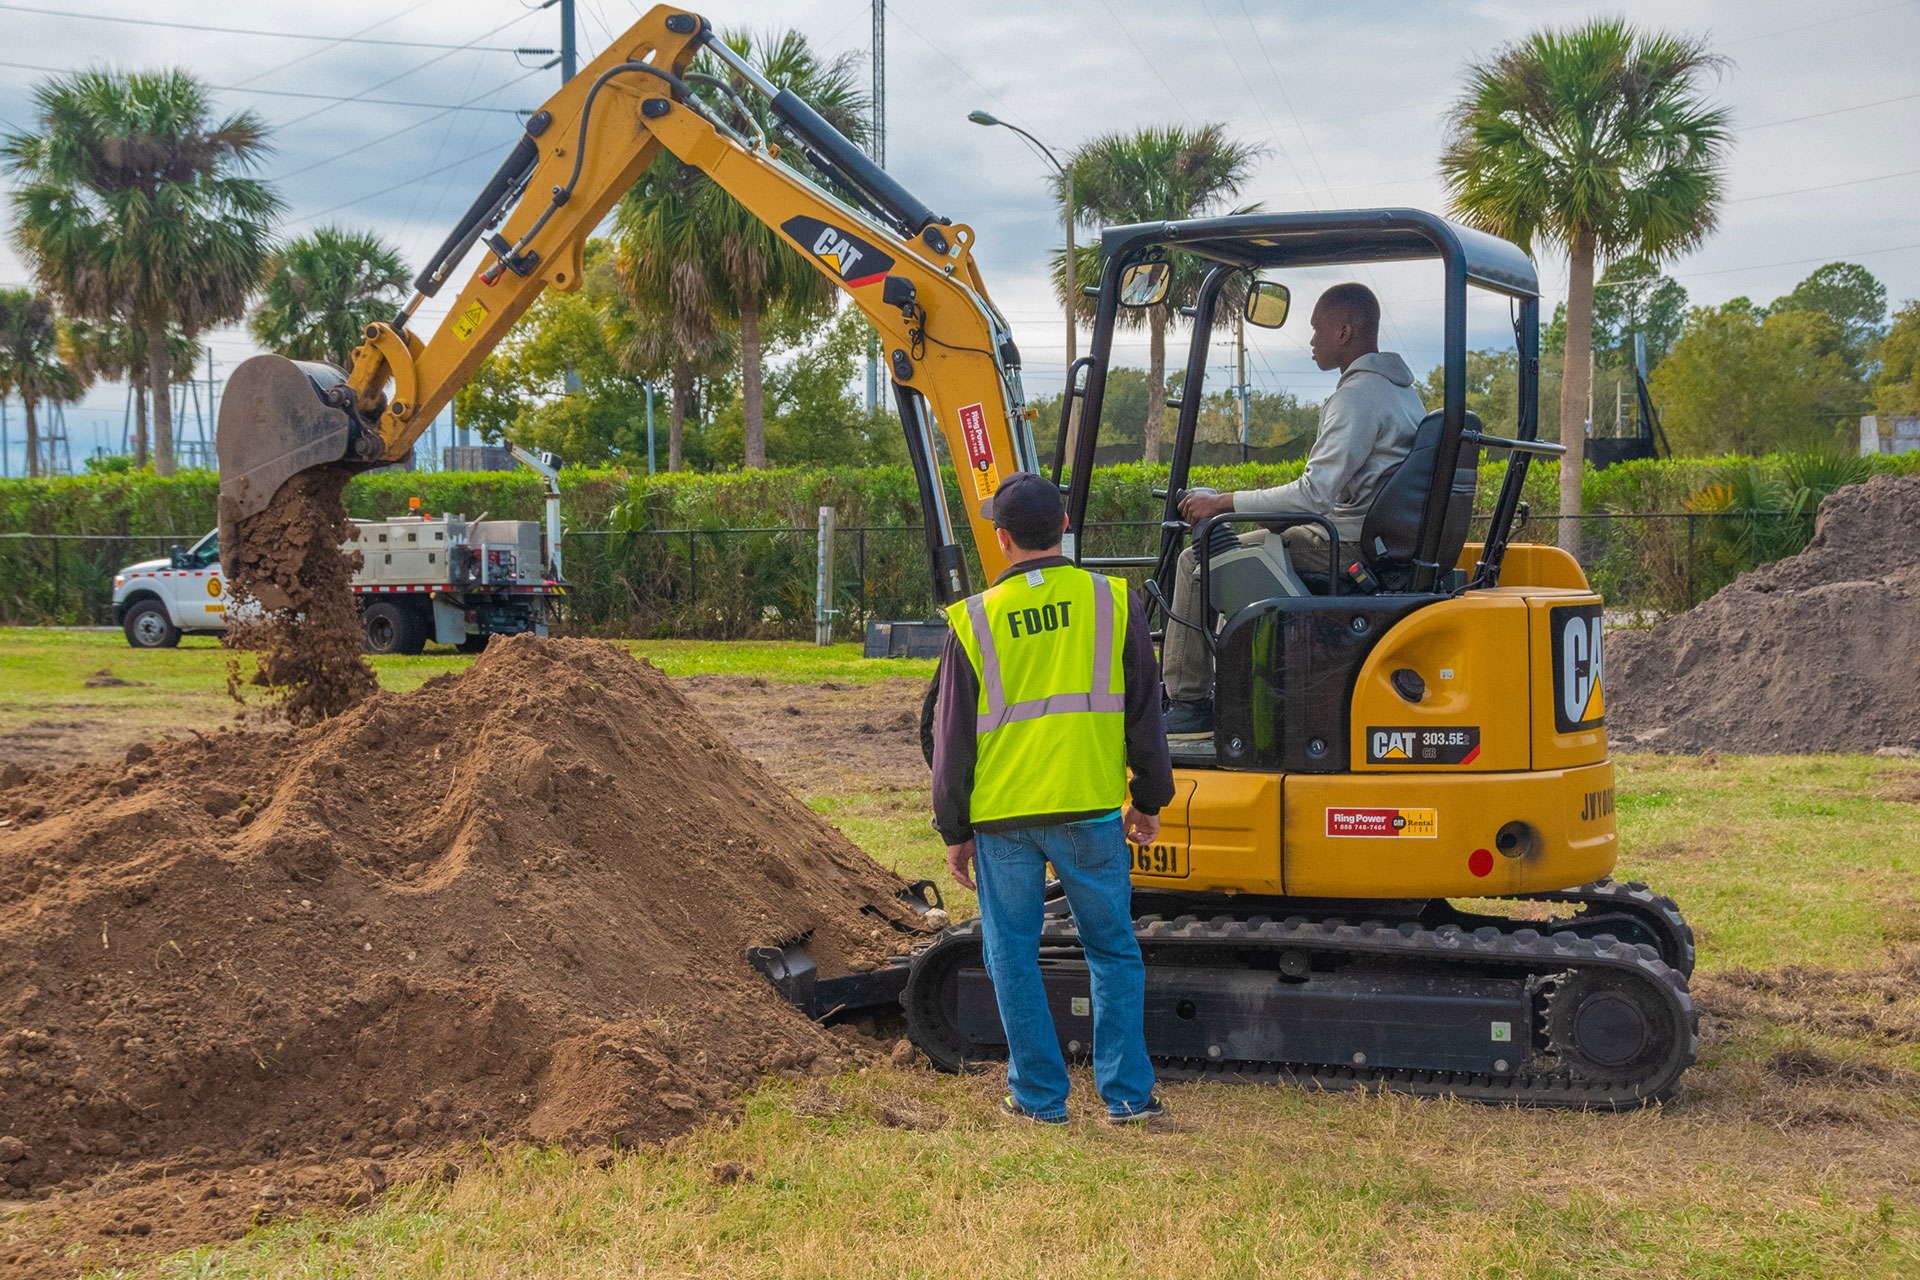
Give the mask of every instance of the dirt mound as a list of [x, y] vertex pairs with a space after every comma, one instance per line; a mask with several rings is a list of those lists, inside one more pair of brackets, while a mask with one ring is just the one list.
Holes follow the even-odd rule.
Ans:
[[823, 973], [843, 972], [905, 949], [921, 925], [896, 895], [905, 885], [786, 793], [697, 714], [659, 671], [606, 643], [525, 636], [493, 644], [473, 666], [404, 694], [378, 693], [339, 717], [293, 732], [224, 732], [132, 748], [124, 761], [38, 775], [7, 769], [0, 789], [0, 1179], [23, 1189], [69, 1184], [142, 1159], [195, 1168], [264, 1161], [400, 1160], [484, 1136], [597, 1143], [659, 1139], [728, 1106], [729, 1093], [769, 1071], [841, 1067], [879, 1048], [844, 1031], [826, 1032], [777, 998], [743, 953], [808, 934]]
[[[360, 565], [360, 554], [340, 551], [350, 531], [341, 496], [353, 473], [342, 467], [322, 467], [301, 471], [283, 485], [265, 510], [237, 522], [230, 536], [223, 527], [223, 564], [229, 576], [230, 625], [222, 641], [228, 648], [255, 651], [257, 668], [248, 683], [275, 691], [274, 712], [300, 726], [340, 713], [374, 691], [378, 684], [362, 653], [362, 631], [350, 581]], [[239, 700], [242, 692], [238, 661], [229, 662], [228, 690]]]
[[1700, 605], [1645, 632], [1617, 631], [1608, 635], [1608, 730], [1617, 744], [1666, 751], [1721, 750], [1778, 753], [1874, 750], [1920, 743], [1920, 583], [1920, 477], [1881, 476], [1836, 492], [1820, 505], [1814, 539], [1802, 553], [1749, 572]]

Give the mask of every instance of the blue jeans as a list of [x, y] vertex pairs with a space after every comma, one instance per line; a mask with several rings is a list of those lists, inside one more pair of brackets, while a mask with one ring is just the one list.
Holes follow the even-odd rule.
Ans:
[[1050, 862], [1064, 887], [1091, 975], [1095, 1085], [1111, 1113], [1128, 1114], [1150, 1101], [1155, 1081], [1143, 1038], [1144, 966], [1131, 922], [1131, 856], [1118, 815], [1090, 822], [976, 835], [976, 872], [987, 963], [1009, 1047], [1009, 1086], [1015, 1102], [1030, 1115], [1047, 1118], [1065, 1115], [1069, 1081], [1038, 965], [1046, 865]]

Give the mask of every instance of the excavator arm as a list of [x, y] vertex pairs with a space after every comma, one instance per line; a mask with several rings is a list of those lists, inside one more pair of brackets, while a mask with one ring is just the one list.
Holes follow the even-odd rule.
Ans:
[[[990, 495], [1005, 473], [1040, 470], [1028, 427], [1016, 348], [975, 267], [972, 228], [936, 217], [796, 96], [769, 83], [694, 14], [658, 5], [533, 114], [512, 152], [416, 280], [416, 294], [392, 323], [370, 324], [347, 369], [262, 354], [240, 365], [229, 381], [218, 424], [222, 542], [229, 545], [240, 522], [265, 509], [288, 479], [313, 467], [371, 468], [404, 460], [428, 425], [545, 288], [579, 289], [585, 240], [663, 149], [716, 182], [850, 296], [879, 331], [919, 488], [936, 593], [945, 601], [961, 598], [971, 589], [941, 477], [936, 434], [959, 471], [965, 516], [989, 579], [1004, 567], [991, 531]], [[725, 80], [687, 73], [704, 48], [768, 103], [770, 117], [839, 193], [784, 163]], [[482, 238], [488, 250], [431, 336], [422, 338], [408, 323]]]

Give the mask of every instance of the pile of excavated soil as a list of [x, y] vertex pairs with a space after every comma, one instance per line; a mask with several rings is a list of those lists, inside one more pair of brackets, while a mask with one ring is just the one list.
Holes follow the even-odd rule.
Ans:
[[1834, 493], [1819, 506], [1815, 536], [1803, 553], [1750, 571], [1698, 606], [1645, 632], [1615, 631], [1607, 637], [1607, 718], [1610, 737], [1619, 745], [1678, 752], [1717, 750], [1771, 753], [1858, 751], [1920, 746], [1920, 508], [1920, 477], [1881, 476]]
[[[319, 467], [300, 472], [281, 486], [266, 509], [223, 528], [223, 565], [229, 577], [230, 625], [222, 641], [229, 648], [254, 651], [257, 665], [248, 683], [274, 691], [273, 712], [299, 726], [338, 714], [375, 691], [377, 682], [363, 655], [362, 632], [351, 580], [361, 563], [360, 552], [342, 553], [350, 528], [341, 496], [353, 472], [341, 467]], [[237, 700], [242, 694], [238, 662], [230, 662], [228, 688]]]
[[204, 1169], [241, 1163], [406, 1159], [482, 1136], [592, 1144], [660, 1139], [728, 1107], [728, 1096], [768, 1072], [839, 1069], [877, 1054], [879, 1042], [820, 1028], [781, 1000], [745, 959], [746, 949], [808, 936], [823, 974], [841, 973], [905, 950], [922, 929], [893, 876], [789, 795], [699, 716], [659, 671], [604, 642], [526, 637], [497, 642], [470, 668], [403, 694], [377, 693], [342, 715], [297, 731], [216, 733], [132, 748], [124, 761], [35, 775], [12, 763], [0, 769], [0, 1179], [22, 1192], [78, 1183], [138, 1162]]

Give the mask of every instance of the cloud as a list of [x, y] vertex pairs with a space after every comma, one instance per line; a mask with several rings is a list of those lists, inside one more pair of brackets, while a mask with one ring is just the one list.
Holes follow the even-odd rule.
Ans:
[[[1060, 384], [1063, 326], [1043, 270], [1060, 232], [1041, 161], [1009, 131], [968, 124], [967, 110], [981, 106], [1064, 149], [1102, 132], [1148, 123], [1217, 121], [1269, 150], [1246, 194], [1273, 209], [1442, 205], [1435, 169], [1444, 112], [1464, 64], [1546, 21], [1575, 22], [1595, 10], [1533, 3], [1257, 4], [1249, 0], [1102, 0], [1041, 6], [1010, 0], [978, 0], [963, 12], [907, 0], [888, 8], [888, 169], [935, 210], [976, 227], [979, 263], [1027, 358], [1026, 387], [1037, 397]], [[266, 177], [279, 177], [295, 231], [326, 221], [376, 230], [400, 244], [410, 264], [421, 263], [515, 140], [517, 116], [443, 106], [530, 107], [557, 85], [558, 71], [527, 73], [540, 57], [192, 31], [8, 11], [6, 60], [38, 67], [185, 65], [222, 90], [222, 105], [255, 109], [279, 130]], [[1698, 301], [1781, 295], [1820, 262], [1856, 254], [1900, 300], [1920, 293], [1920, 249], [1865, 253], [1917, 242], [1908, 211], [1920, 189], [1916, 175], [1792, 195], [1771, 194], [1908, 170], [1920, 136], [1920, 101], [1908, 100], [1790, 124], [1754, 125], [1895, 96], [1913, 84], [1909, 53], [1920, 36], [1920, 6], [1863, 0], [1835, 14], [1783, 0], [1636, 0], [1608, 8], [1642, 24], [1708, 34], [1734, 60], [1718, 90], [1739, 125], [1721, 231], [1673, 269]], [[73, 0], [77, 10], [186, 23], [458, 45], [499, 26], [483, 47], [556, 46], [558, 13], [509, 0], [428, 0], [395, 10], [368, 0], [339, 0], [323, 9], [284, 0], [212, 3], [159, 0], [131, 9], [101, 0]], [[801, 26], [828, 52], [868, 48], [870, 6], [862, 0], [758, 0], [705, 10], [717, 27]], [[1373, 270], [1390, 318], [1388, 335], [1420, 370], [1438, 360], [1437, 272], [1402, 266]], [[1293, 326], [1263, 340], [1254, 381], [1318, 397], [1328, 385], [1303, 357], [1305, 306]], [[103, 387], [69, 414], [81, 453], [95, 436], [117, 445], [125, 392]], [[642, 9], [628, 0], [579, 0], [582, 59], [598, 51]], [[10, 128], [31, 124], [37, 72], [0, 67], [0, 121]], [[241, 331], [212, 335], [219, 370], [252, 351]], [[440, 104], [426, 108], [273, 96], [269, 90]], [[1503, 339], [1504, 308], [1476, 311], [1476, 341]], [[1549, 307], [1564, 290], [1564, 264], [1541, 260]], [[0, 250], [0, 282], [19, 284], [26, 270], [10, 250]], [[1304, 304], [1331, 273], [1300, 290]], [[1144, 362], [1143, 344], [1119, 357]]]

